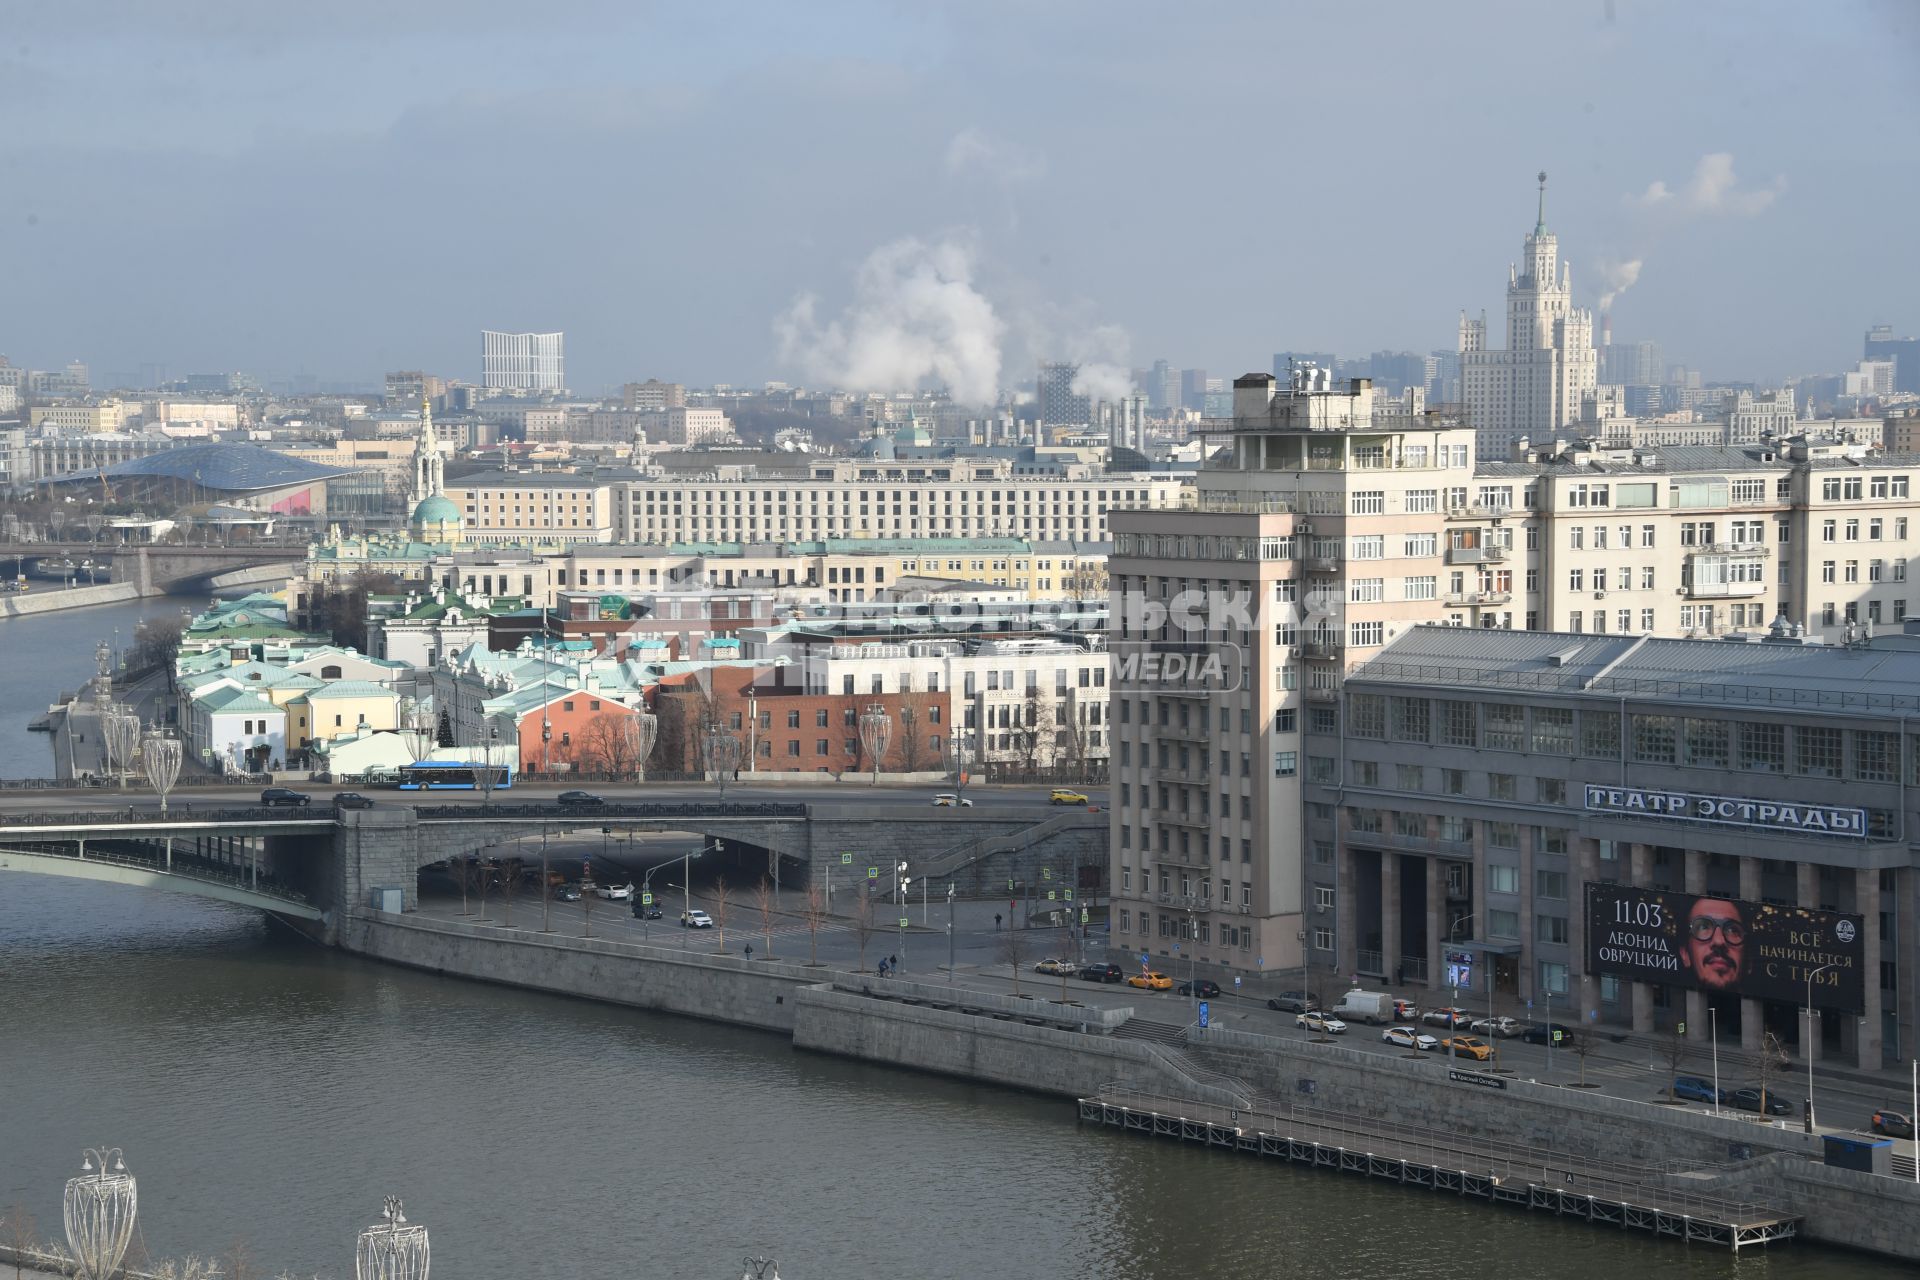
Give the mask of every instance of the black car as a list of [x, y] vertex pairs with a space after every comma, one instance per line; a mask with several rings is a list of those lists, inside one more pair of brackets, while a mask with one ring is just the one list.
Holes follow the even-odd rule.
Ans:
[[308, 807], [312, 801], [309, 796], [287, 788], [270, 787], [261, 791], [260, 804], [265, 807]]
[[1912, 1119], [1904, 1113], [1884, 1108], [1874, 1112], [1871, 1118], [1871, 1131], [1879, 1135], [1912, 1139], [1916, 1135]]
[[1764, 1096], [1758, 1088], [1741, 1088], [1726, 1094], [1726, 1102], [1735, 1108], [1779, 1116], [1794, 1114], [1792, 1106], [1775, 1092], [1769, 1089]]
[[567, 808], [592, 808], [604, 806], [605, 802], [598, 794], [580, 790], [571, 790], [560, 793], [556, 798], [556, 802], [559, 806]]
[[1118, 984], [1124, 980], [1125, 972], [1119, 965], [1110, 963], [1088, 964], [1079, 970], [1078, 977], [1086, 981]]
[[340, 809], [369, 809], [375, 806], [375, 801], [357, 792], [340, 792], [335, 796], [334, 801], [335, 806]]
[[1266, 1003], [1269, 1009], [1282, 1012], [1303, 1013], [1320, 1009], [1320, 1001], [1314, 993], [1297, 990], [1288, 990], [1280, 993], [1277, 997], [1269, 998]]
[[649, 920], [658, 920], [662, 918], [662, 913], [660, 907], [644, 905], [636, 896], [632, 904], [632, 913], [634, 917]]
[[1522, 1042], [1532, 1044], [1547, 1044], [1552, 1043], [1558, 1046], [1565, 1046], [1570, 1044], [1575, 1034], [1574, 1029], [1562, 1024], [1552, 1023], [1532, 1023], [1527, 1025], [1521, 1034]]
[[1211, 980], [1201, 979], [1191, 982], [1182, 982], [1177, 988], [1177, 994], [1184, 996], [1198, 995], [1201, 999], [1212, 999], [1218, 997], [1222, 990], [1218, 983]]

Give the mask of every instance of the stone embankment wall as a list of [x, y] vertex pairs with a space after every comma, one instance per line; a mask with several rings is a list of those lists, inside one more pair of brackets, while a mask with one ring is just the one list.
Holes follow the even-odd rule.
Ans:
[[34, 615], [62, 610], [129, 601], [141, 598], [142, 593], [136, 584], [113, 583], [64, 590], [58, 589], [31, 590], [24, 593], [12, 593], [0, 596], [0, 618]]

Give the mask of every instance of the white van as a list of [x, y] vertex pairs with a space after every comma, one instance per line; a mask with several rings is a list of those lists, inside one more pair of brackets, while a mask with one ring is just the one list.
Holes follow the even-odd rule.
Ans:
[[1365, 991], [1357, 988], [1346, 992], [1332, 1008], [1334, 1016], [1347, 1020], [1381, 1025], [1391, 1020], [1394, 1014], [1393, 998], [1386, 993]]

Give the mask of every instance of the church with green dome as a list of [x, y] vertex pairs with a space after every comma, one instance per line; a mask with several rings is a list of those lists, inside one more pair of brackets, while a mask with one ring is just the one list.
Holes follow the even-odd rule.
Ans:
[[444, 462], [432, 424], [430, 405], [423, 397], [420, 435], [416, 446], [412, 510], [409, 522], [409, 534], [415, 542], [453, 546], [461, 541], [463, 526], [462, 515], [455, 503], [444, 494]]

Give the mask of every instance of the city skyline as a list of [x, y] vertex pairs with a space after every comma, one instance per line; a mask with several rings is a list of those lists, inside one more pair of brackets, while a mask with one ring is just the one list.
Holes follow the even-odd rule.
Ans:
[[[1716, 379], [1769, 381], [1851, 365], [1869, 324], [1916, 328], [1899, 286], [1920, 274], [1920, 251], [1897, 238], [1856, 235], [1864, 180], [1879, 207], [1901, 207], [1913, 176], [1874, 168], [1867, 137], [1916, 118], [1915, 93], [1898, 74], [1919, 39], [1910, 13], [1888, 5], [1660, 9], [1619, 3], [1527, 12], [1527, 44], [1571, 53], [1517, 57], [1512, 10], [1409, 15], [1354, 63], [1337, 9], [1240, 10], [1157, 24], [1148, 10], [938, 8], [907, 13], [848, 3], [799, 17], [755, 8], [753, 21], [563, 4], [537, 16], [417, 7], [372, 60], [351, 68], [325, 53], [371, 11], [288, 18], [209, 2], [163, 24], [86, 5], [25, 16], [12, 79], [21, 126], [9, 138], [22, 316], [0, 345], [18, 364], [273, 369], [370, 384], [395, 367], [478, 381], [474, 329], [567, 330], [574, 385], [591, 390], [658, 373], [689, 383], [830, 382], [916, 370], [973, 389], [1023, 382], [1040, 358], [1139, 368], [1157, 357], [1232, 373], [1266, 368], [1273, 350], [1445, 350], [1459, 311], [1497, 308], [1497, 272], [1532, 219], [1533, 171], [1553, 174], [1552, 215], [1579, 308], [1612, 294], [1615, 341], [1651, 340]], [[1849, 66], [1837, 93], [1761, 95], [1752, 72], [1782, 46]], [[1514, 111], [1430, 91], [1434, 67], [1471, 81], [1498, 72]], [[1343, 140], [1313, 133], [1314, 115], [1343, 85]], [[1349, 174], [1309, 199], [1281, 198], [1318, 167]], [[1288, 49], [1283, 77], [1242, 59], [1259, 48]], [[1473, 139], [1469, 166], [1433, 139], [1462, 132]], [[65, 91], [82, 74], [99, 89], [81, 104]], [[667, 50], [640, 72], [621, 51]], [[1141, 167], [1148, 153], [1175, 157], [1164, 172]], [[1045, 59], [1068, 39], [1082, 57]]]

